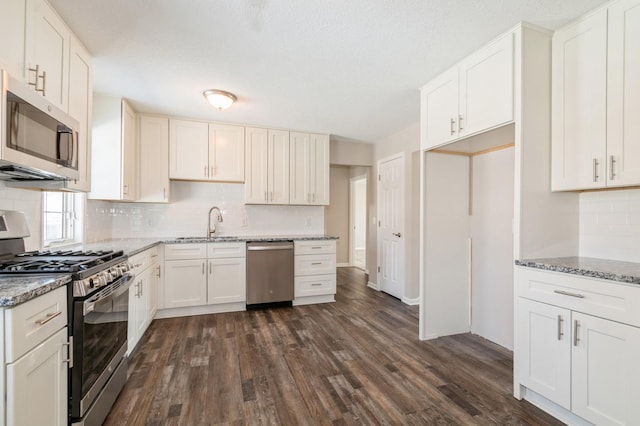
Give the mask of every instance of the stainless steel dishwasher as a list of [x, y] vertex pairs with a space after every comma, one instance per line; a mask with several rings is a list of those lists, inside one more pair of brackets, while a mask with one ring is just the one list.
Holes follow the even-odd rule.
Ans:
[[294, 245], [292, 241], [280, 241], [276, 242], [247, 242], [247, 305], [256, 305], [279, 302], [291, 302], [294, 297]]

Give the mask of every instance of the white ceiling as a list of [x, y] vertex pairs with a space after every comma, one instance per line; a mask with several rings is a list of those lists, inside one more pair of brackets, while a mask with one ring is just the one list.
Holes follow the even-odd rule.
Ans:
[[[419, 113], [418, 88], [465, 56], [522, 20], [554, 29], [604, 2], [598, 0], [225, 0], [49, 0], [94, 56], [94, 88], [96, 92], [128, 98], [138, 112], [150, 112], [209, 120], [287, 128], [332, 134], [348, 140], [376, 142], [416, 121]], [[217, 111], [205, 102], [201, 92], [210, 88], [230, 91], [238, 95], [238, 102], [226, 111]]]

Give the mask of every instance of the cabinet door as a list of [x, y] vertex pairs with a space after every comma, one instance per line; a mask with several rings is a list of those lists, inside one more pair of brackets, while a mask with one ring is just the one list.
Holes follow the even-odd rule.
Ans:
[[604, 9], [575, 24], [558, 31], [553, 36], [552, 47], [552, 190], [572, 190], [604, 187], [606, 183], [605, 168], [606, 143], [607, 45], [607, 10]]
[[522, 384], [567, 409], [571, 408], [571, 334], [570, 325], [572, 311], [518, 297], [518, 324], [519, 332], [517, 337], [519, 349], [516, 360], [521, 377]]
[[289, 204], [290, 198], [290, 151], [289, 147], [290, 139], [289, 131], [268, 130], [269, 150], [269, 159], [268, 163], [269, 175], [269, 203], [278, 204]]
[[574, 332], [572, 356], [572, 412], [597, 425], [627, 425], [636, 424], [640, 418], [640, 406], [635, 398], [640, 393], [640, 367], [637, 362], [640, 357], [640, 329], [619, 323], [579, 313], [572, 312], [572, 325]]
[[607, 186], [640, 185], [640, 121], [637, 116], [640, 109], [640, 0], [624, 0], [613, 3], [609, 8], [607, 109]]
[[0, 15], [0, 68], [4, 69], [10, 73], [13, 77], [19, 80], [23, 79], [25, 68], [25, 33], [26, 11], [26, 0], [3, 0], [2, 5], [2, 12]]
[[[68, 69], [71, 34], [69, 30], [53, 9], [43, 0], [27, 0], [26, 40], [26, 57], [27, 69], [25, 73], [27, 82], [36, 84], [37, 89], [53, 104], [64, 111], [68, 111]], [[38, 66], [39, 75], [34, 71]]]
[[68, 419], [68, 365], [65, 361], [68, 357], [67, 334], [66, 326], [17, 361], [6, 366], [7, 379], [6, 388], [6, 420], [8, 425], [47, 425], [66, 426]]
[[310, 162], [311, 159], [309, 134], [294, 132], [290, 132], [290, 204], [299, 204], [301, 205], [310, 204], [312, 199], [310, 178], [311, 176], [309, 171], [311, 167]]
[[328, 135], [318, 135], [310, 134], [311, 149], [310, 170], [312, 186], [312, 199], [311, 204], [318, 205], [329, 205], [329, 164], [330, 160], [329, 155], [329, 147], [330, 143]]
[[220, 258], [218, 259], [209, 259], [208, 286], [208, 304], [213, 304], [237, 302], [246, 302], [246, 263], [245, 258]]
[[246, 148], [245, 157], [245, 203], [254, 204], [268, 204], [268, 178], [269, 148], [268, 133], [267, 129], [253, 128], [246, 128], [245, 133], [246, 134], [245, 141]]
[[169, 157], [170, 161], [169, 175], [171, 179], [200, 180], [208, 180], [209, 176], [208, 151], [209, 147], [208, 136], [209, 127], [208, 123], [183, 120], [172, 120], [170, 122], [170, 135], [169, 139], [170, 151]]
[[137, 159], [136, 116], [135, 112], [127, 102], [122, 100], [122, 147], [123, 157], [122, 162], [123, 166], [122, 173], [122, 179], [123, 183], [122, 192], [122, 199], [130, 201], [136, 200], [137, 194], [137, 188], [136, 184], [137, 174]]
[[139, 125], [139, 156], [140, 190], [138, 201], [145, 202], [168, 202], [170, 185], [169, 178], [169, 121], [167, 118], [146, 116], [140, 116]]
[[70, 188], [79, 191], [87, 192], [91, 191], [91, 145], [92, 105], [92, 73], [91, 56], [76, 38], [72, 36], [70, 46], [69, 69], [69, 114], [74, 118], [79, 121], [78, 138], [79, 179], [68, 183]]
[[514, 103], [513, 88], [514, 65], [513, 58], [513, 34], [510, 33], [482, 49], [468, 58], [459, 67], [459, 86], [460, 90], [459, 105], [458, 128], [460, 137], [472, 134], [504, 124], [513, 120], [513, 107]]
[[209, 124], [209, 180], [215, 181], [234, 182], [244, 182], [245, 178], [244, 170], [245, 162], [245, 131], [244, 127], [218, 124]]
[[429, 83], [421, 89], [421, 105], [420, 109], [421, 133], [421, 149], [431, 149], [455, 139], [458, 137], [458, 114], [459, 110], [458, 99], [459, 88], [458, 83], [458, 69], [457, 67], [448, 71]]
[[207, 301], [207, 286], [206, 263], [206, 259], [197, 259], [195, 260], [188, 260], [166, 261], [165, 264], [164, 285], [165, 297], [165, 308], [171, 308], [206, 305]]
[[152, 322], [154, 318], [158, 308], [158, 289], [160, 288], [160, 284], [161, 268], [160, 264], [156, 263], [151, 266], [151, 275], [148, 292], [148, 308], [147, 321], [149, 325]]

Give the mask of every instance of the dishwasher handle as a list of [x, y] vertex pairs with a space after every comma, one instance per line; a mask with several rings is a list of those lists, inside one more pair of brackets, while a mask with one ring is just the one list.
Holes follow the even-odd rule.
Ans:
[[288, 244], [290, 245], [261, 245], [247, 246], [247, 250], [250, 251], [257, 251], [278, 250], [291, 250], [295, 249], [293, 244]]

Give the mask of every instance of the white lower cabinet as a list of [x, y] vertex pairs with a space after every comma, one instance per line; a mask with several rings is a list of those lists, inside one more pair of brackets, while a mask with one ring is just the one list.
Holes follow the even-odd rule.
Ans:
[[165, 259], [165, 267], [164, 290], [165, 291], [164, 304], [164, 308], [174, 308], [196, 306], [206, 304], [207, 281], [206, 268], [206, 259], [176, 260]]
[[157, 309], [158, 301], [158, 280], [159, 274], [158, 247], [153, 247], [129, 258], [130, 262], [134, 265], [132, 272], [135, 277], [129, 291], [128, 343], [128, 349], [127, 353], [131, 354], [135, 348], [154, 318]]
[[227, 258], [209, 259], [208, 292], [207, 303], [212, 304], [238, 302], [246, 302], [246, 260], [243, 256], [242, 258]]
[[[517, 305], [517, 342], [515, 354], [516, 384], [534, 392], [582, 419], [598, 425], [628, 425], [637, 424], [640, 418], [640, 405], [635, 400], [640, 391], [640, 330], [637, 323], [636, 315], [628, 317], [633, 326], [590, 314], [599, 309], [615, 309], [623, 317], [626, 306], [636, 306], [640, 298], [640, 291], [618, 283], [563, 274], [521, 268], [517, 268], [519, 295]], [[610, 296], [603, 291], [607, 285], [612, 287], [612, 295], [606, 303], [593, 298]], [[578, 421], [566, 416], [562, 419], [571, 423]], [[538, 300], [522, 297], [523, 293]]]
[[336, 292], [336, 240], [309, 240], [307, 241], [294, 241], [294, 305], [331, 302], [335, 301], [334, 296]]

